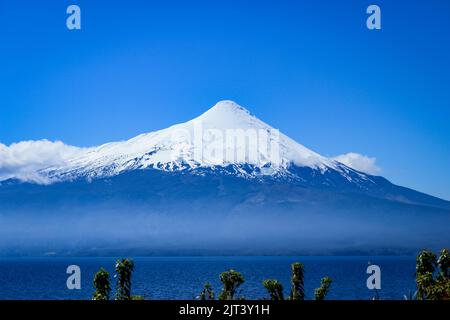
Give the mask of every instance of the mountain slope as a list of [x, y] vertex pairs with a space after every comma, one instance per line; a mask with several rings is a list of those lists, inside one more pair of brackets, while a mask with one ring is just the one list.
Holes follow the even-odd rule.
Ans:
[[0, 255], [41, 255], [47, 252], [55, 252], [59, 255], [78, 255], [231, 254], [399, 254], [412, 254], [422, 248], [440, 249], [450, 243], [448, 228], [450, 221], [450, 210], [431, 206], [420, 205], [373, 197], [366, 194], [297, 185], [284, 181], [257, 181], [223, 174], [198, 175], [149, 169], [132, 171], [108, 178], [98, 178], [89, 182], [83, 179], [46, 185], [23, 183], [11, 183], [0, 188]]

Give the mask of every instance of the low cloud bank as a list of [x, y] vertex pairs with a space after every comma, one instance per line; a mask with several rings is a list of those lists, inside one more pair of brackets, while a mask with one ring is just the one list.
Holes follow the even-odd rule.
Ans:
[[48, 183], [47, 179], [39, 174], [38, 171], [52, 166], [64, 165], [69, 159], [79, 154], [84, 149], [67, 145], [60, 141], [37, 140], [39, 141], [24, 141], [12, 144], [8, 146], [0, 143], [0, 181], [14, 178], [26, 181], [39, 183], [43, 184]]
[[375, 157], [370, 157], [360, 154], [352, 152], [333, 157], [333, 159], [338, 161], [348, 166], [349, 167], [359, 171], [373, 175], [377, 175], [381, 173], [381, 168], [377, 166]]

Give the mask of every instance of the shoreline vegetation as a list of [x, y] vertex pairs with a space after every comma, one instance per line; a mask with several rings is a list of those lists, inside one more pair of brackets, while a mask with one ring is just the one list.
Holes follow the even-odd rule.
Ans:
[[[450, 255], [448, 249], [443, 249], [438, 256], [431, 251], [423, 250], [416, 257], [416, 292], [404, 296], [404, 300], [450, 300]], [[267, 296], [258, 300], [305, 300], [304, 277], [305, 268], [301, 262], [296, 262], [291, 265], [291, 286], [289, 294], [285, 299], [283, 286], [277, 279], [266, 279], [262, 283], [267, 292]], [[132, 276], [134, 269], [134, 263], [130, 258], [118, 259], [115, 266], [116, 291], [113, 300], [144, 300], [144, 296], [132, 295]], [[240, 287], [246, 281], [240, 272], [231, 269], [220, 274], [220, 280], [223, 286], [217, 296], [217, 300], [246, 300]], [[110, 275], [103, 267], [94, 275], [93, 284], [95, 290], [92, 297], [93, 300], [110, 300], [112, 291]], [[321, 279], [320, 286], [314, 290], [314, 300], [325, 300], [328, 293], [332, 288], [332, 279], [326, 276]], [[216, 294], [211, 284], [207, 282], [197, 296], [192, 300], [216, 300]], [[375, 296], [371, 299], [376, 300], [382, 299], [376, 289]]]

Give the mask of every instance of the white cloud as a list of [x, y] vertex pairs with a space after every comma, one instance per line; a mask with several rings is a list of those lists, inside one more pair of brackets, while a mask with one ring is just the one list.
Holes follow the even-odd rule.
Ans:
[[338, 161], [348, 166], [349, 167], [359, 171], [373, 175], [377, 175], [381, 172], [381, 168], [376, 165], [376, 158], [363, 155], [356, 153], [352, 152], [345, 154], [334, 157], [333, 159]]
[[46, 178], [40, 175], [38, 171], [47, 167], [64, 164], [67, 160], [81, 152], [84, 149], [67, 145], [59, 141], [52, 142], [47, 140], [40, 140], [38, 141], [24, 141], [12, 144], [8, 146], [0, 143], [0, 181], [12, 178], [16, 178], [25, 181], [30, 181], [40, 183], [47, 183]]

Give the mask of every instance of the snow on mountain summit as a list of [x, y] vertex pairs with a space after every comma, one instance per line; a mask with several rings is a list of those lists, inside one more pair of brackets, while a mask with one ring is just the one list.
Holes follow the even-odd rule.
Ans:
[[250, 112], [233, 101], [226, 100], [219, 102], [200, 116], [184, 123], [178, 124], [165, 129], [139, 135], [129, 140], [104, 144], [97, 147], [87, 148], [80, 154], [70, 159], [63, 165], [47, 168], [39, 172], [51, 180], [69, 180], [81, 177], [93, 178], [116, 175], [131, 170], [152, 168], [167, 171], [177, 171], [190, 170], [198, 168], [211, 168], [215, 169], [232, 165], [237, 167], [239, 172], [239, 166], [249, 165], [267, 172], [275, 174], [286, 170], [291, 165], [302, 167], [308, 167], [321, 170], [331, 169], [341, 171], [343, 165], [336, 161], [317, 154], [286, 136], [254, 116]]
[[202, 122], [218, 129], [239, 128], [245, 129], [252, 128], [269, 128], [269, 126], [265, 124], [254, 116], [246, 109], [242, 107], [233, 101], [227, 100], [219, 102], [200, 116], [192, 120], [192, 122]]

